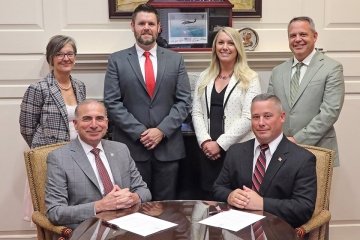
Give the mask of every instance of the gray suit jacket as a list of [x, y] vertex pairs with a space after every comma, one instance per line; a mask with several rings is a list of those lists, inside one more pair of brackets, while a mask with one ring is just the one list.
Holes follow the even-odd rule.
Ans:
[[[97, 179], [89, 161], [78, 139], [77, 139], [49, 154], [47, 161], [47, 179], [45, 195], [45, 201], [47, 209], [47, 214], [51, 222], [57, 225], [63, 225], [74, 228], [83, 221], [95, 215], [94, 203], [103, 198]], [[122, 188], [129, 188], [131, 192], [134, 192], [138, 194], [142, 202], [151, 201], [151, 194], [137, 169], [136, 170], [135, 164], [130, 155], [127, 147], [121, 143], [106, 140], [102, 140], [102, 144], [114, 178], [114, 182]]]
[[104, 101], [108, 111], [109, 118], [113, 126], [113, 140], [119, 141], [124, 143], [128, 146], [135, 161], [147, 161], [152, 155], [152, 151], [148, 151], [139, 141], [141, 133], [147, 129], [157, 127], [167, 136], [161, 142], [153, 151], [156, 158], [161, 161], [165, 161], [178, 160], [185, 157], [185, 149], [182, 134], [180, 129], [181, 125], [188, 115], [191, 102], [190, 86], [183, 59], [181, 55], [170, 50], [159, 47], [157, 47], [157, 64], [158, 68], [157, 73], [155, 91], [152, 99], [147, 95], [145, 83], [142, 75], [138, 58], [135, 46], [112, 54], [108, 61], [108, 66], [105, 78], [104, 91]]
[[317, 52], [312, 59], [304, 76], [301, 82], [300, 87], [293, 106], [290, 106], [290, 90], [291, 70], [293, 58], [275, 67], [272, 72], [269, 85], [268, 92], [274, 94], [279, 97], [286, 113], [286, 121], [283, 127], [284, 134], [287, 136], [293, 136], [298, 143], [312, 145], [332, 149], [336, 151], [335, 166], [339, 164], [338, 148], [335, 130], [333, 125], [337, 120], [343, 105], [344, 97], [344, 85], [343, 68], [340, 63], [328, 57], [321, 53]]

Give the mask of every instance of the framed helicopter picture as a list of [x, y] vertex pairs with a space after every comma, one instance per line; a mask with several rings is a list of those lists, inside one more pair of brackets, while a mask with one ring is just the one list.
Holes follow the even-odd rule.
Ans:
[[169, 35], [168, 39], [170, 44], [202, 44], [200, 43], [208, 44], [208, 20], [206, 12], [182, 13], [176, 12], [168, 13], [168, 31]]

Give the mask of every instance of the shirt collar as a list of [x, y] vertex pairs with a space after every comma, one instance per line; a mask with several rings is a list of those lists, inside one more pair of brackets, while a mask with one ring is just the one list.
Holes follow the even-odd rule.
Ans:
[[[281, 133], [278, 137], [273, 140], [272, 142], [268, 143], [271, 156], [273, 155], [281, 141], [283, 137], [283, 133]], [[258, 149], [259, 149], [260, 152], [260, 145], [261, 145], [257, 139], [258, 138], [255, 138], [254, 149], [254, 155], [257, 148]]]
[[[145, 50], [141, 48], [138, 44], [135, 44], [136, 52], [137, 50], [138, 57], [142, 57], [145, 51]], [[156, 57], [157, 45], [156, 43], [155, 46], [151, 49], [149, 51], [152, 56]]]
[[[309, 66], [310, 63], [312, 59], [316, 52], [316, 51], [314, 48], [313, 50], [302, 62], [304, 65]], [[294, 58], [292, 66], [293, 67], [299, 62], [294, 56]]]
[[[85, 152], [86, 156], [89, 152], [90, 154], [90, 152], [93, 148], [92, 146], [86, 143], [78, 136], [78, 139]], [[97, 146], [98, 147], [95, 147], [100, 149], [100, 152], [104, 152], [101, 141], [100, 141]]]

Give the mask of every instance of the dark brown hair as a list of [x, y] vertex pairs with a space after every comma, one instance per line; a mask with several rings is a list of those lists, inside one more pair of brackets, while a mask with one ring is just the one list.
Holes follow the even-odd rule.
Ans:
[[152, 6], [148, 4], [141, 4], [137, 6], [134, 11], [132, 15], [132, 22], [134, 22], [136, 17], [139, 12], [144, 12], [153, 13], [155, 14], [157, 19], [157, 23], [160, 23], [160, 18], [158, 13], [156, 9]]

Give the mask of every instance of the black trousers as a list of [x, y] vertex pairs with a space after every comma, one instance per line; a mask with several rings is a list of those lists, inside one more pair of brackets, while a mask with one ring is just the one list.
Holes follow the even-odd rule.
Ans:
[[[216, 160], [212, 160], [208, 158], [207, 157], [203, 152], [201, 152], [200, 159], [200, 177], [201, 187], [203, 191], [207, 192], [212, 193], [213, 189], [213, 185], [217, 178], [223, 166], [223, 164], [225, 157], [226, 152], [225, 151], [221, 151], [221, 156], [220, 158]], [[207, 199], [205, 200], [209, 200], [211, 199]]]

